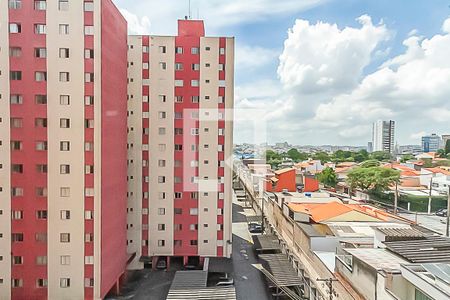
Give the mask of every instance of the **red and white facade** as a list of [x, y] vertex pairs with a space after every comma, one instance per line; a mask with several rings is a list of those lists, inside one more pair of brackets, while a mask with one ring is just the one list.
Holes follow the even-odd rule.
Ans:
[[125, 20], [111, 1], [77, 1], [57, 0], [37, 1], [1, 0], [0, 5], [0, 248], [0, 299], [101, 299], [112, 289], [124, 272], [128, 258], [126, 250], [126, 216], [127, 170], [126, 161], [127, 29]]
[[128, 219], [128, 253], [137, 253], [129, 268], [134, 269], [142, 268], [145, 261], [155, 261], [159, 257], [180, 257], [186, 265], [190, 258], [227, 257], [231, 256], [231, 187], [232, 171], [226, 160], [232, 156], [234, 73], [234, 38], [216, 37], [205, 37], [203, 20], [178, 20], [178, 36], [129, 36], [128, 43]]

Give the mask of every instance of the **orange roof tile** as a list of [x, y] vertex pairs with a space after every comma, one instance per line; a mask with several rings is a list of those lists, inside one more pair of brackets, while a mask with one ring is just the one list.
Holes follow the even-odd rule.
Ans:
[[426, 168], [424, 169], [434, 173], [438, 173], [446, 175], [450, 175], [450, 172], [441, 168], [437, 167], [432, 167], [434, 168]]
[[274, 174], [278, 175], [288, 172], [296, 170], [293, 168], [283, 168], [285, 169], [281, 169], [273, 172], [276, 173]]

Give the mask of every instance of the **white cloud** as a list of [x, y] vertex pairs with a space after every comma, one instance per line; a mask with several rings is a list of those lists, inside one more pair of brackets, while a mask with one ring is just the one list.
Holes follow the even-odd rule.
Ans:
[[[311, 24], [307, 21], [297, 20], [286, 41], [284, 51], [280, 58], [279, 73], [280, 81], [278, 85], [282, 92], [274, 97], [265, 99], [263, 103], [250, 101], [246, 105], [266, 105], [271, 111], [271, 128], [278, 133], [280, 141], [290, 136], [300, 142], [299, 136], [320, 143], [354, 143], [363, 144], [370, 139], [370, 126], [374, 120], [391, 118], [397, 121], [397, 135], [402, 137], [400, 142], [408, 143], [417, 142], [417, 135], [422, 136], [422, 131], [446, 133], [450, 117], [450, 60], [447, 55], [450, 51], [450, 31], [446, 30], [450, 23], [450, 19], [445, 21], [443, 27], [444, 34], [436, 34], [428, 38], [413, 35], [406, 37], [404, 52], [383, 62], [372, 73], [364, 74], [364, 68], [372, 63], [377, 49], [381, 47], [390, 34], [384, 25], [373, 26], [369, 17], [365, 16], [358, 19], [362, 25], [359, 29], [347, 27], [341, 30], [335, 25], [324, 23]], [[414, 130], [420, 131], [416, 134], [410, 134]], [[284, 99], [285, 103], [278, 99]]]
[[284, 50], [280, 58], [280, 64], [278, 70], [278, 74], [283, 85], [288, 88], [296, 88], [302, 93], [314, 93], [326, 90], [346, 91], [351, 89], [357, 85], [365, 67], [370, 63], [372, 52], [376, 49], [380, 42], [388, 39], [389, 33], [384, 24], [373, 26], [370, 16], [364, 15], [357, 19], [362, 28], [346, 27], [342, 30], [335, 24], [331, 24], [320, 22], [312, 24], [304, 20], [296, 20], [295, 24], [288, 32], [288, 37], [284, 44]]
[[128, 25], [128, 30], [129, 34], [145, 34], [149, 32], [150, 32], [151, 23], [148, 17], [144, 16], [140, 18], [126, 9], [120, 9], [120, 11], [127, 21]]
[[[257, 22], [266, 20], [271, 17], [295, 13], [306, 10], [330, 0], [281, 0], [277, 1], [269, 0], [229, 0], [225, 1], [221, 0], [191, 0], [191, 16], [194, 18], [200, 18], [205, 20], [208, 32], [216, 33], [221, 28], [233, 26], [239, 24]], [[118, 6], [123, 8], [135, 15], [138, 21], [137, 24], [143, 25], [139, 20], [145, 17], [153, 23], [152, 32], [145, 32], [156, 34], [174, 34], [176, 29], [176, 20], [188, 15], [188, 1], [172, 0], [134, 1], [124, 0], [117, 0]], [[138, 30], [146, 26], [137, 26]]]
[[410, 139], [413, 140], [419, 140], [428, 133], [424, 132], [426, 131], [420, 131], [418, 132], [413, 133], [410, 135]]
[[237, 69], [247, 70], [250, 69], [255, 69], [266, 65], [274, 62], [279, 53], [275, 50], [263, 48], [262, 47], [254, 46], [243, 45], [237, 44], [236, 47], [235, 64]]

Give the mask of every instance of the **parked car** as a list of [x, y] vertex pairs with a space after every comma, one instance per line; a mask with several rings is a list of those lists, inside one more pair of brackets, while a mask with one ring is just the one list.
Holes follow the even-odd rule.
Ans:
[[258, 223], [249, 223], [248, 225], [248, 229], [250, 233], [262, 233], [262, 225]]
[[447, 215], [447, 209], [440, 209], [435, 212], [435, 213], [437, 216], [446, 217]]
[[229, 286], [234, 284], [234, 282], [233, 278], [230, 278], [226, 280], [222, 280], [217, 283], [216, 286]]
[[166, 269], [167, 267], [167, 263], [165, 259], [164, 258], [160, 258], [162, 259], [159, 259], [156, 265], [156, 268], [162, 270], [162, 269]]
[[199, 268], [195, 265], [189, 264], [185, 265], [184, 264], [184, 269], [187, 270], [195, 270]]

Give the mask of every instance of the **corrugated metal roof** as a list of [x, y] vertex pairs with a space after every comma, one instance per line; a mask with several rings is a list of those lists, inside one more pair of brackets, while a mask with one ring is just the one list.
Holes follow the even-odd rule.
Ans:
[[236, 300], [236, 292], [234, 286], [219, 286], [207, 287], [207, 282], [208, 272], [199, 270], [195, 270], [191, 271], [177, 271], [174, 278], [167, 297], [166, 299], [171, 300]]
[[290, 286], [297, 286], [302, 285], [302, 281], [294, 269], [291, 263], [287, 258], [285, 254], [280, 253], [278, 254], [263, 254], [258, 256], [263, 262], [263, 264], [273, 276], [275, 281], [276, 285], [289, 287]]
[[448, 238], [437, 236], [429, 236], [424, 239], [418, 240], [406, 240], [400, 241], [384, 242], [387, 249], [414, 263], [427, 263], [450, 262], [450, 239]]

